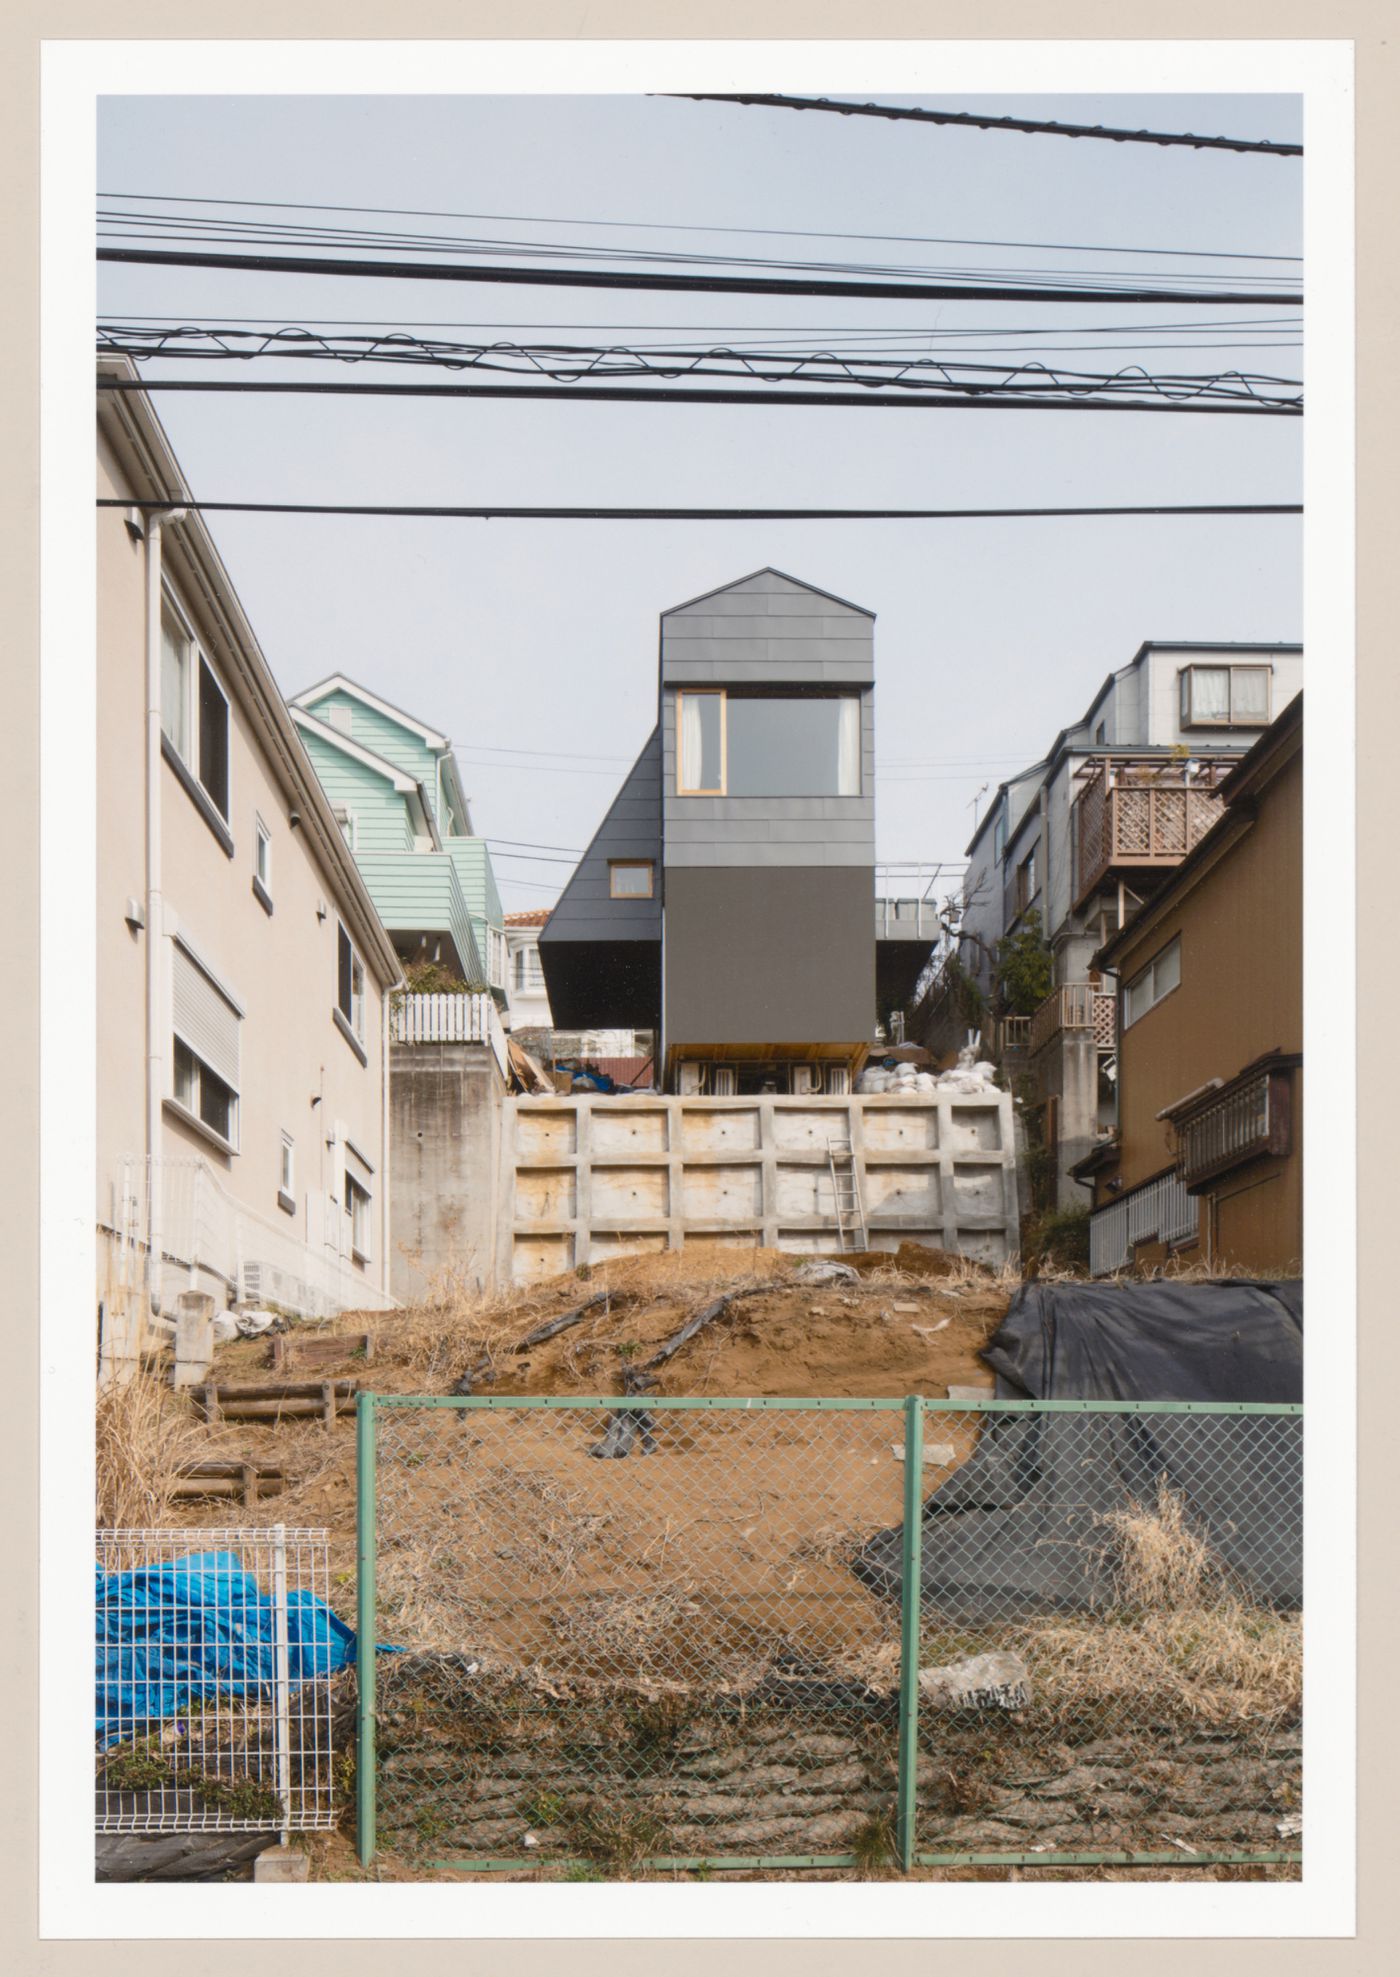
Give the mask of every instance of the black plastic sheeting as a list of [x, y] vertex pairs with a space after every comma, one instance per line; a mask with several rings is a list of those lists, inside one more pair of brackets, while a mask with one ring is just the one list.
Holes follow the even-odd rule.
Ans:
[[[1103, 1518], [1134, 1503], [1153, 1506], [1162, 1483], [1183, 1500], [1189, 1528], [1205, 1539], [1244, 1597], [1283, 1608], [1302, 1604], [1302, 1416], [986, 1414], [973, 1455], [924, 1503], [922, 1599], [928, 1612], [983, 1622], [1028, 1611], [1101, 1607], [1113, 1600], [1113, 1555]], [[1302, 1399], [1302, 1283], [1218, 1281], [1205, 1283], [1031, 1284], [1020, 1290], [983, 1356], [996, 1372], [997, 1399], [1299, 1403]], [[852, 1561], [856, 1575], [881, 1593], [898, 1597], [902, 1580], [902, 1526], [873, 1536]], [[928, 1435], [938, 1438], [937, 1410], [925, 1417]]]

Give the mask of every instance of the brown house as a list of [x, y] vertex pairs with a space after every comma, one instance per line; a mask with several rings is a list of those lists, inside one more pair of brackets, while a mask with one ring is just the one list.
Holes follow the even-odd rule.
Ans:
[[1091, 1270], [1101, 1276], [1132, 1263], [1152, 1265], [1172, 1255], [1271, 1276], [1298, 1271], [1302, 1260], [1302, 859], [1303, 699], [1299, 693], [1221, 784], [1222, 817], [1139, 914], [1100, 949], [1096, 962], [1118, 976], [1118, 1128], [1074, 1168], [1077, 1177], [1092, 1183]]

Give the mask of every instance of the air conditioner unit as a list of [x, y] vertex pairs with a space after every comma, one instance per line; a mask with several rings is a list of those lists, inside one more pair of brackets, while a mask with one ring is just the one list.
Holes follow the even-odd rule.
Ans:
[[818, 1093], [821, 1089], [821, 1067], [817, 1065], [797, 1064], [792, 1067], [791, 1078], [791, 1089], [795, 1095], [810, 1095]]
[[679, 1094], [683, 1097], [692, 1097], [700, 1095], [702, 1088], [702, 1072], [704, 1067], [697, 1062], [683, 1061], [678, 1066], [677, 1078]]
[[737, 1094], [737, 1072], [734, 1066], [715, 1065], [710, 1067], [709, 1084], [710, 1095], [720, 1097], [730, 1097]]

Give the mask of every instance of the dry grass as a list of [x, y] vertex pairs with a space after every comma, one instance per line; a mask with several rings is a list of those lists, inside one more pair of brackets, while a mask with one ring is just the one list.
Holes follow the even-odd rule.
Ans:
[[158, 1525], [170, 1521], [174, 1483], [183, 1468], [208, 1456], [208, 1436], [185, 1398], [172, 1392], [162, 1380], [141, 1371], [125, 1383], [100, 1390], [96, 1408], [96, 1516], [99, 1527], [131, 1529]]
[[1112, 1534], [1114, 1586], [1123, 1605], [1138, 1609], [1193, 1608], [1200, 1605], [1208, 1584], [1218, 1576], [1210, 1545], [1187, 1525], [1185, 1499], [1172, 1491], [1165, 1473], [1159, 1479], [1155, 1507], [1132, 1500], [1125, 1509], [1103, 1515], [1099, 1521]]
[[1089, 1706], [1139, 1722], [1159, 1713], [1181, 1720], [1221, 1725], [1288, 1720], [1301, 1709], [1302, 1617], [1227, 1602], [1146, 1612], [1126, 1624], [1106, 1623], [1104, 1619], [1055, 1622], [1031, 1627], [1014, 1643], [1030, 1664], [1036, 1709], [1067, 1720]]

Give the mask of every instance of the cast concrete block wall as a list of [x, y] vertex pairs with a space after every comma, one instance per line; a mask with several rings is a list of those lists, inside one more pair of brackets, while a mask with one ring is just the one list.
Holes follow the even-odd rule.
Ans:
[[807, 1255], [837, 1246], [828, 1151], [830, 1141], [850, 1139], [873, 1249], [893, 1250], [910, 1239], [999, 1265], [1015, 1254], [1019, 1220], [1011, 1095], [993, 1090], [983, 1095], [709, 1098], [573, 1096], [506, 1101], [502, 1166], [507, 1193], [497, 1268], [502, 1281], [530, 1281], [623, 1255], [675, 1249], [766, 1247]]

